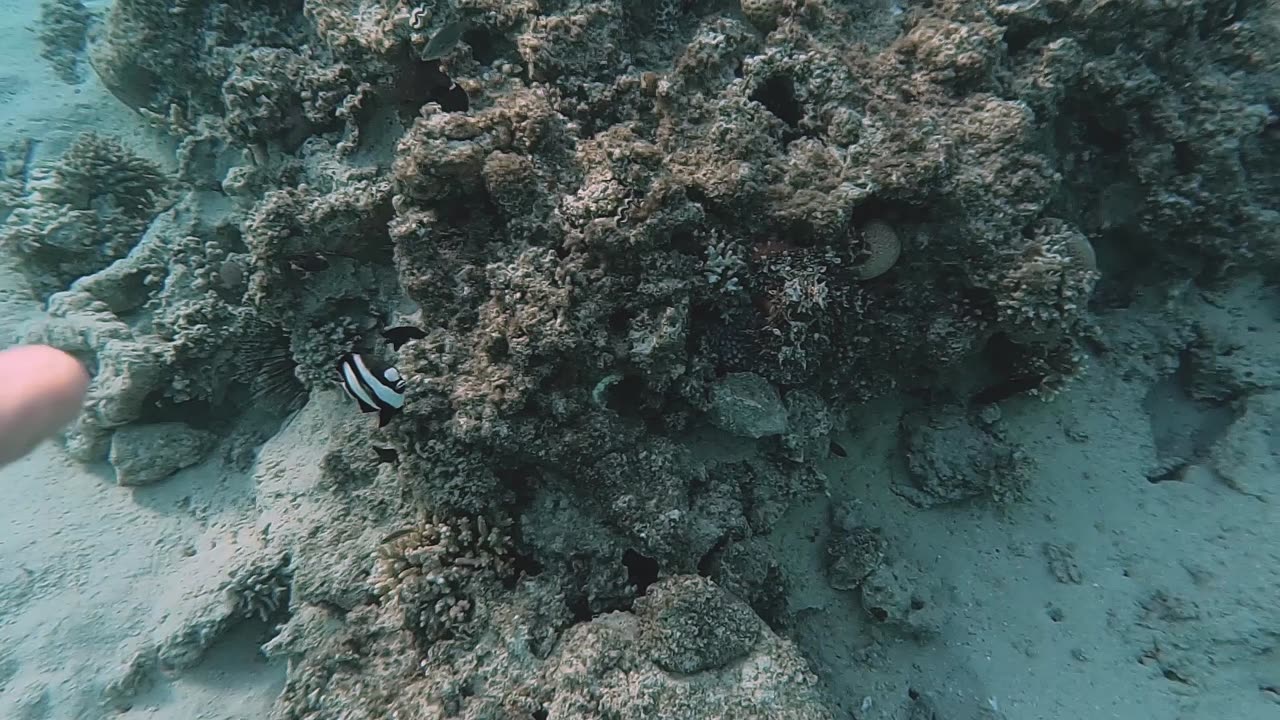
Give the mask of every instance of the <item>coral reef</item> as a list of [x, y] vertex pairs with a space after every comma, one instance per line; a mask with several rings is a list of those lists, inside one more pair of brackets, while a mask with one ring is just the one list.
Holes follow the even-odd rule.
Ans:
[[[185, 421], [213, 443], [247, 413], [286, 413], [325, 395], [336, 359], [354, 349], [392, 361], [407, 380], [405, 411], [381, 431], [339, 419], [316, 485], [363, 518], [413, 527], [382, 545], [369, 585], [320, 573], [317, 553], [290, 553], [290, 573], [253, 576], [240, 612], [281, 616], [286, 584], [293, 612], [278, 648], [296, 659], [279, 718], [372, 717], [410, 707], [417, 716], [608, 717], [663, 708], [664, 717], [825, 717], [810, 676], [792, 650], [714, 583], [729, 589], [777, 628], [788, 619], [780, 567], [760, 544], [796, 497], [825, 486], [818, 467], [844, 408], [900, 390], [951, 401], [982, 371], [990, 381], [973, 410], [948, 403], [903, 418], [910, 479], [894, 489], [921, 507], [985, 495], [1011, 502], [1024, 490], [1030, 466], [1000, 432], [998, 402], [1022, 393], [1052, 394], [1081, 372], [1091, 339], [1090, 303], [1123, 304], [1135, 277], [1204, 282], [1280, 269], [1277, 221], [1280, 77], [1273, 3], [988, 3], [948, 0], [909, 9], [829, 0], [713, 2], [463, 0], [412, 5], [394, 0], [247, 2], [116, 0], [88, 54], [105, 87], [177, 143], [174, 177], [107, 137], [83, 136], [40, 180], [27, 165], [29, 152], [5, 150], [0, 189], [1, 239], [53, 316], [31, 336], [74, 352], [94, 369], [94, 388], [68, 443], [82, 461], [105, 460], [119, 428]], [[834, 585], [859, 591], [872, 616], [923, 634], [936, 622], [918, 577], [885, 561], [879, 535], [846, 517], [828, 548]], [[708, 457], [695, 442], [709, 426], [756, 446], [753, 457]], [[1195, 373], [1249, 386], [1206, 333]], [[398, 323], [418, 325], [424, 336], [390, 348], [379, 332]], [[332, 531], [347, 549], [366, 540], [347, 527]]]
[[240, 568], [227, 583], [225, 591], [231, 602], [234, 614], [243, 618], [255, 618], [264, 623], [279, 617], [289, 609], [291, 588], [290, 583], [291, 579], [290, 558], [286, 555], [275, 558], [266, 558], [260, 562]]
[[33, 140], [27, 139], [13, 142], [4, 147], [0, 147], [0, 228], [14, 209], [21, 206], [26, 195], [32, 165], [31, 160], [35, 145]]
[[636, 601], [635, 612], [643, 621], [639, 640], [645, 652], [654, 663], [666, 671], [681, 674], [691, 674], [721, 667], [746, 655], [754, 646], [761, 631], [760, 622], [744, 604], [734, 602], [712, 582], [696, 576], [678, 576], [650, 586], [646, 595]]

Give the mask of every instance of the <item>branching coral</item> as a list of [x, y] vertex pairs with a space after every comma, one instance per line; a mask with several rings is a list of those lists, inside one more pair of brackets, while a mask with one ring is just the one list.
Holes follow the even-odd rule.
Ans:
[[259, 619], [262, 623], [278, 617], [288, 610], [291, 590], [291, 573], [288, 556], [284, 556], [273, 561], [248, 566], [237, 571], [228, 583], [225, 591], [237, 617]]
[[510, 538], [504, 522], [491, 524], [480, 515], [473, 519], [424, 522], [397, 534], [379, 546], [374, 569], [369, 579], [370, 587], [378, 597], [401, 611], [405, 628], [413, 631], [423, 646], [464, 632], [473, 617], [479, 585], [508, 579], [513, 572]]
[[124, 255], [141, 239], [142, 233], [162, 203], [166, 190], [166, 177], [157, 165], [140, 157], [114, 139], [92, 133], [81, 133], [51, 170], [47, 181], [29, 194], [22, 206], [14, 211], [0, 230], [0, 244], [17, 254], [35, 290], [43, 296], [67, 287], [70, 281], [98, 270]]
[[1089, 241], [1078, 231], [1063, 222], [1049, 219], [1042, 222], [1035, 228], [1033, 237], [1011, 262], [1011, 267], [998, 281], [1002, 291], [998, 303], [998, 320], [1016, 340], [1029, 343], [1049, 343], [1072, 331], [1086, 311], [1088, 299], [1099, 276], [1094, 251]]

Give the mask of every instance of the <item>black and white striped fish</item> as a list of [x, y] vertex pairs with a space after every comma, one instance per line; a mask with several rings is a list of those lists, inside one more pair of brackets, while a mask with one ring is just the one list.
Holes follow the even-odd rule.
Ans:
[[406, 383], [397, 370], [380, 362], [369, 355], [358, 353], [347, 353], [338, 362], [339, 381], [348, 395], [354, 399], [364, 413], [377, 412], [379, 416], [379, 427], [383, 427], [403, 406]]

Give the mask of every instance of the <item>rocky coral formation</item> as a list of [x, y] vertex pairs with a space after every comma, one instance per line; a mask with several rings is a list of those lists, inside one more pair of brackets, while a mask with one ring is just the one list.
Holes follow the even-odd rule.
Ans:
[[982, 496], [989, 497], [997, 503], [1009, 503], [1021, 498], [1030, 479], [1033, 462], [1024, 450], [1010, 443], [1000, 435], [998, 427], [984, 426], [961, 408], [943, 407], [938, 409], [913, 413], [904, 418], [906, 457], [911, 483], [895, 485], [893, 491], [913, 504], [924, 507]]
[[183, 468], [199, 463], [209, 451], [216, 438], [212, 433], [196, 429], [179, 422], [127, 425], [113, 432], [109, 459], [115, 471], [118, 484], [128, 486], [147, 485], [164, 479]]
[[40, 37], [42, 45], [42, 55], [53, 67], [63, 81], [74, 84], [81, 79], [81, 57], [85, 48], [92, 15], [81, 0], [46, 0], [41, 4]]
[[887, 543], [879, 529], [860, 524], [858, 509], [853, 503], [846, 503], [832, 509], [831, 534], [826, 547], [828, 581], [832, 588], [843, 590], [854, 590], [881, 568], [885, 561]]
[[0, 246], [17, 256], [35, 291], [43, 297], [67, 287], [71, 281], [99, 270], [128, 253], [135, 246], [160, 207], [166, 191], [166, 180], [159, 166], [140, 157], [113, 138], [91, 133], [81, 133], [50, 171], [47, 181], [33, 188], [0, 228]]
[[[777, 637], [743, 605], [703, 578], [677, 575], [653, 587], [654, 595], [637, 613], [616, 612], [566, 627], [568, 616], [551, 611], [559, 605], [536, 580], [523, 582], [492, 609], [488, 624], [466, 643], [440, 645], [417, 673], [409, 633], [392, 631], [385, 610], [370, 605], [351, 612], [341, 624], [314, 622], [295, 626], [295, 642], [308, 632], [321, 636], [316, 649], [292, 678], [273, 718], [372, 718], [395, 712], [421, 718], [542, 717], [608, 718], [622, 716], [781, 718], [792, 720], [816, 720], [833, 717], [823, 706], [814, 678], [790, 643]], [[540, 640], [548, 622], [554, 629], [555, 643]], [[467, 689], [484, 686], [484, 693]]]
[[[904, 13], [837, 0], [649, 3], [591, 0], [546, 4], [489, 0], [411, 5], [393, 0], [246, 2], [116, 0], [89, 55], [107, 88], [178, 142], [178, 184], [110, 139], [82, 138], [41, 184], [18, 154], [5, 150], [3, 238], [54, 315], [34, 336], [83, 356], [96, 374], [89, 402], [69, 441], [81, 459], [103, 460], [118, 428], [205, 416], [204, 432], [225, 433], [250, 403], [283, 413], [327, 386], [335, 359], [354, 349], [392, 361], [407, 380], [405, 411], [382, 431], [353, 425], [319, 471], [328, 490], [367, 510], [363, 489], [395, 481], [403, 518], [439, 517], [390, 542], [374, 575], [379, 601], [355, 580], [320, 589], [315, 556], [293, 555], [297, 658], [281, 717], [354, 717], [392, 701], [426, 714], [610, 716], [622, 708], [668, 707], [670, 716], [821, 717], [809, 679], [788, 647], [763, 628], [754, 639], [717, 634], [733, 652], [698, 654], [680, 640], [722, 610], [750, 626], [748, 614], [705, 582], [666, 579], [707, 568], [777, 626], [787, 617], [776, 565], [758, 545], [797, 495], [823, 487], [818, 469], [840, 408], [900, 389], [950, 393], [960, 372], [980, 368], [992, 375], [976, 419], [958, 405], [912, 414], [903, 422], [912, 481], [898, 491], [921, 506], [979, 496], [1014, 500], [1027, 479], [1022, 455], [1001, 438], [993, 404], [1022, 392], [1050, 394], [1082, 369], [1093, 299], [1125, 303], [1122, 286], [1154, 265], [1167, 278], [1206, 280], [1277, 267], [1277, 148], [1275, 7], [1265, 4], [990, 4], [947, 0]], [[927, 628], [907, 581], [881, 562], [874, 533], [855, 524], [831, 545], [837, 581], [896, 623]], [[760, 442], [761, 457], [707, 460], [689, 442], [707, 425]], [[424, 336], [390, 349], [379, 332], [397, 322], [417, 324]], [[468, 517], [511, 517], [501, 542]], [[673, 639], [667, 654], [630, 646], [640, 636]], [[511, 690], [493, 702], [472, 693], [480, 681]]]

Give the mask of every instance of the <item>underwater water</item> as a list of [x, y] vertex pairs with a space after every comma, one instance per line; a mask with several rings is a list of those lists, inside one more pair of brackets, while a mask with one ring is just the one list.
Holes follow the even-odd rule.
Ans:
[[0, 0], [0, 348], [52, 346], [79, 364], [18, 363], [0, 351], [0, 459], [66, 416], [75, 418], [0, 473], [0, 719], [405, 720], [448, 719], [1262, 720], [1280, 714], [1280, 3], [1218, 0], [430, 0], [114, 0]]

